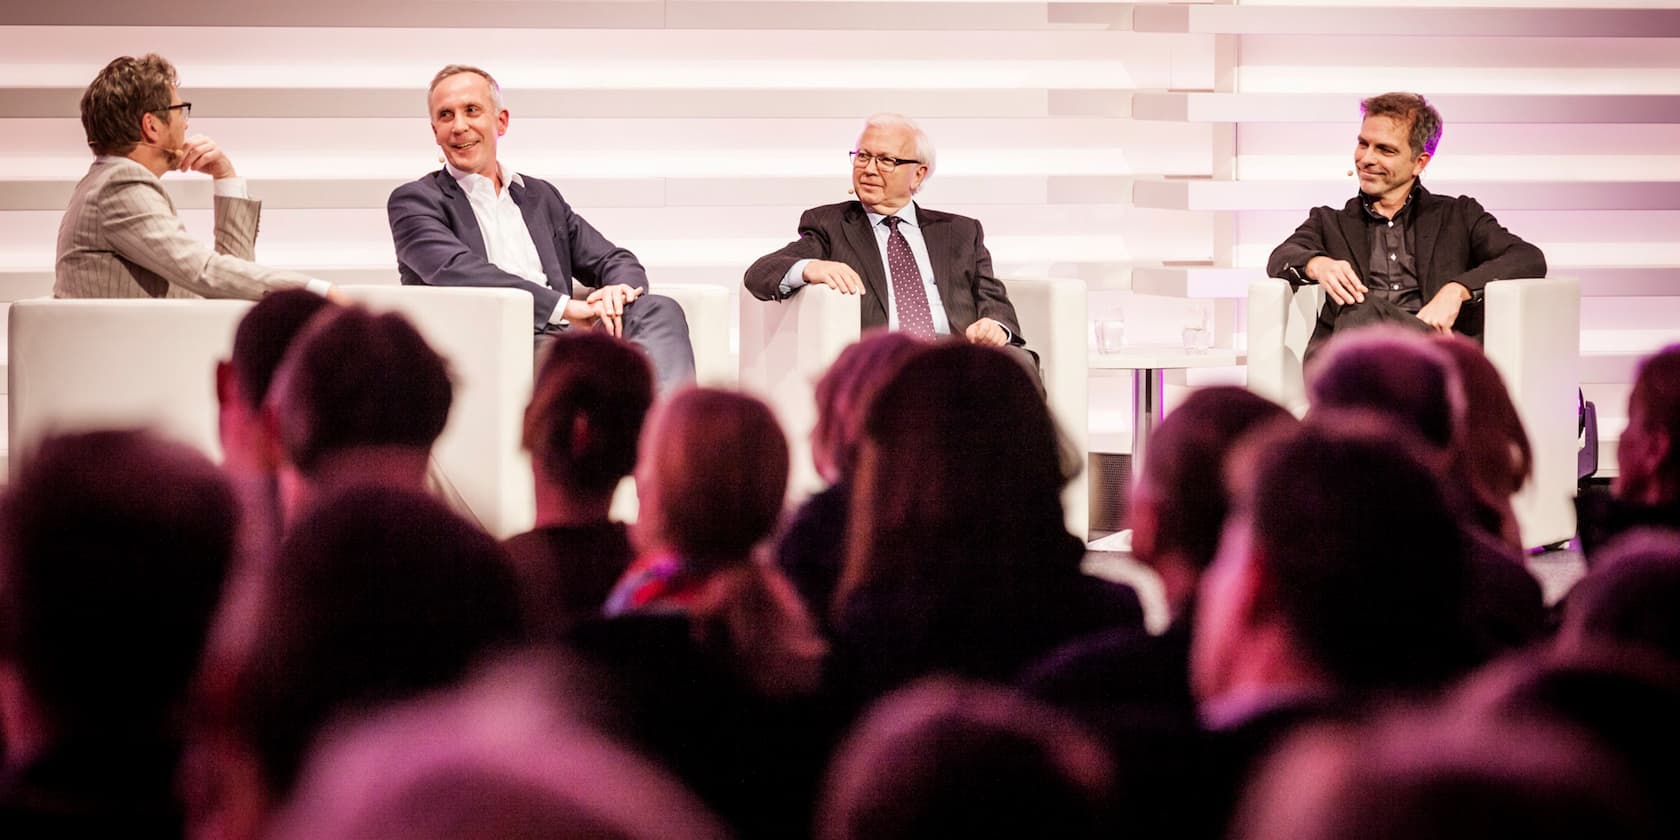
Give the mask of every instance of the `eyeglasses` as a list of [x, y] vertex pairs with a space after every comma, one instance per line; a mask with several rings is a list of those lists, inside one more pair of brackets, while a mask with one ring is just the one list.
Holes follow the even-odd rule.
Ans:
[[165, 111], [182, 110], [183, 116], [190, 119], [190, 114], [192, 107], [192, 102], [183, 102], [167, 106], [161, 110]]
[[854, 168], [865, 170], [872, 161], [876, 163], [879, 172], [884, 174], [892, 172], [899, 164], [921, 164], [920, 160], [899, 158], [862, 151], [850, 151]]

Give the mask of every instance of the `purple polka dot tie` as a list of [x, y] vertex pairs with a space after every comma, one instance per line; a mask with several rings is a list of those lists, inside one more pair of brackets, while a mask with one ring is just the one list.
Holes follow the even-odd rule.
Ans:
[[921, 338], [931, 339], [935, 337], [929, 302], [917, 263], [905, 237], [897, 227], [902, 220], [896, 216], [889, 216], [884, 220], [890, 229], [887, 251], [888, 264], [900, 330]]

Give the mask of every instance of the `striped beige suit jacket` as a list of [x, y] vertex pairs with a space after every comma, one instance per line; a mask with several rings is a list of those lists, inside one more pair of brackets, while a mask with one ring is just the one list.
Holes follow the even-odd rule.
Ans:
[[96, 159], [73, 193], [58, 233], [54, 296], [60, 298], [259, 298], [269, 290], [303, 287], [310, 278], [299, 273], [265, 267], [252, 262], [260, 209], [258, 200], [214, 197], [214, 251], [188, 233], [160, 179], [139, 163], [122, 156], [104, 156]]

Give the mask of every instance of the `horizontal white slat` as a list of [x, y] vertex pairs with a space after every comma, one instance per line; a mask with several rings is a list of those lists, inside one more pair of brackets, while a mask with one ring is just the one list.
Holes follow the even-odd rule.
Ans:
[[[1546, 182], [1450, 181], [1429, 184], [1436, 193], [1473, 195], [1489, 210], [1680, 210], [1680, 185], [1672, 182]], [[1140, 179], [1134, 182], [1133, 200], [1140, 207], [1192, 210], [1280, 210], [1326, 205], [1340, 206], [1348, 199], [1350, 181], [1233, 181], [1181, 179]]]
[[[1017, 118], [1063, 116], [1125, 116], [1129, 111], [1129, 93], [1116, 90], [1025, 89], [1008, 87], [972, 88], [831, 89], [814, 96], [807, 86], [709, 89], [657, 88], [518, 90], [504, 88], [504, 101], [521, 119], [540, 118], [838, 118], [858, 120], [879, 110], [911, 114], [921, 118]], [[412, 118], [425, 115], [424, 79], [419, 87], [398, 89], [389, 88], [197, 87], [182, 90], [198, 115], [228, 118]], [[79, 118], [80, 87], [0, 88], [0, 114], [15, 118]]]
[[62, 0], [57, 3], [22, 5], [7, 15], [11, 24], [58, 25], [97, 20], [120, 26], [302, 26], [443, 28], [452, 30], [525, 25], [550, 28], [827, 29], [878, 29], [884, 20], [897, 29], [1030, 29], [1072, 25], [1109, 26], [1123, 19], [1124, 4], [1088, 4], [1075, 1], [1035, 2], [1028, 0], [886, 0], [864, 4], [823, 0], [547, 0], [540, 2], [462, 4], [437, 0], [359, 0], [353, 3], [302, 2], [237, 4], [210, 0], [150, 0], [113, 6], [100, 0]]
[[1413, 7], [1368, 7], [1346, 8], [1319, 6], [1179, 5], [1140, 5], [1133, 10], [1132, 29], [1141, 32], [1187, 32], [1221, 34], [1260, 34], [1368, 36], [1378, 30], [1384, 38], [1407, 36], [1434, 36], [1446, 33], [1492, 37], [1667, 38], [1680, 37], [1680, 9], [1528, 9], [1519, 13], [1504, 9], [1442, 8], [1422, 12]]
[[[1680, 95], [1508, 95], [1448, 94], [1430, 97], [1431, 103], [1450, 119], [1455, 129], [1462, 124], [1488, 123], [1543, 124], [1639, 124], [1680, 122]], [[1338, 123], [1344, 126], [1356, 123], [1362, 96], [1339, 93], [1270, 93], [1154, 92], [1132, 95], [1132, 116], [1137, 119], [1167, 121], [1268, 123]]]
[[[569, 203], [581, 208], [748, 207], [798, 208], [822, 201], [844, 200], [848, 182], [841, 176], [820, 177], [777, 177], [746, 180], [735, 178], [566, 178], [553, 180]], [[1123, 177], [966, 176], [944, 175], [929, 182], [922, 195], [924, 202], [971, 205], [1122, 204], [1130, 201], [1131, 180]], [[391, 193], [411, 178], [249, 178], [250, 195], [263, 201], [265, 210], [384, 208]], [[69, 178], [0, 177], [0, 211], [36, 211], [63, 210], [77, 182]], [[212, 204], [212, 183], [205, 177], [169, 176], [163, 180], [178, 209], [208, 209]]]

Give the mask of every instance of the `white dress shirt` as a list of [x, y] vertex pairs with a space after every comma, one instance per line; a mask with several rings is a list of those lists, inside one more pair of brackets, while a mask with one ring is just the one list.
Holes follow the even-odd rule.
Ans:
[[[519, 206], [513, 201], [509, 187], [514, 184], [524, 186], [521, 176], [505, 165], [498, 163], [505, 184], [499, 192], [493, 180], [483, 175], [463, 171], [446, 162], [446, 169], [466, 193], [483, 238], [488, 261], [504, 271], [546, 288], [548, 283], [530, 232]], [[569, 295], [561, 291], [561, 298], [548, 321], [553, 324], [564, 324], [563, 315]]]

